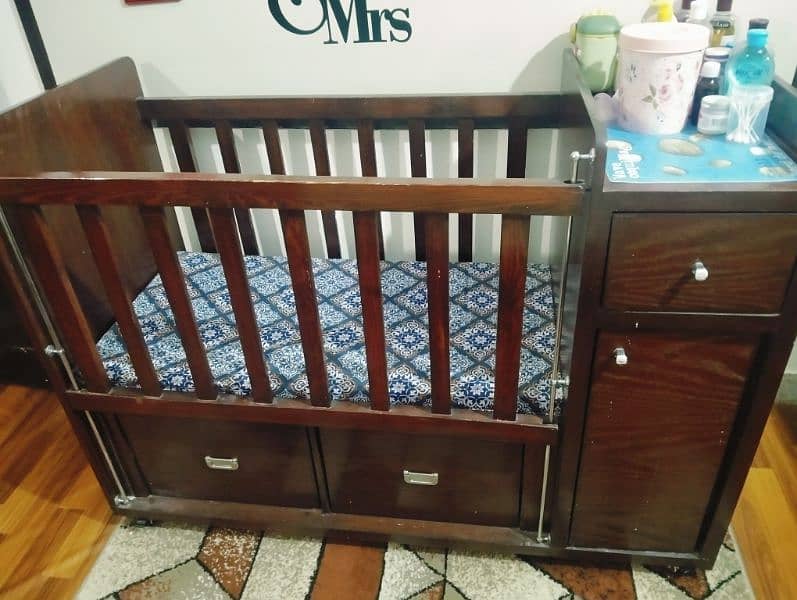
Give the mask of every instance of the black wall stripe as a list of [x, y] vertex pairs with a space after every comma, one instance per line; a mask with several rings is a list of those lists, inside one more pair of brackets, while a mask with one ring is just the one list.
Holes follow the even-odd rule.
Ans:
[[49, 58], [32, 8], [29, 0], [15, 0], [15, 4], [30, 48], [40, 76], [40, 78], [45, 89], [52, 89], [57, 85]]

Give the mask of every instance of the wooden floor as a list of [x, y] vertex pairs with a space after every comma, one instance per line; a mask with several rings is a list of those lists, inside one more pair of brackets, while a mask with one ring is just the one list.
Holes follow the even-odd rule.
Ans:
[[[0, 388], [0, 566], [0, 598], [71, 598], [111, 530], [112, 515], [55, 397], [49, 393], [11, 386]], [[759, 599], [797, 599], [797, 467], [797, 406], [779, 405], [771, 417], [734, 518], [733, 524], [751, 582]]]

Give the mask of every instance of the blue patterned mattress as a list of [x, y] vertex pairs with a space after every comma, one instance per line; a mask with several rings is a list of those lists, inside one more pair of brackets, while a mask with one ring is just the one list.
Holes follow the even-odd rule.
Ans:
[[[493, 402], [498, 288], [498, 266], [486, 263], [456, 263], [450, 268], [451, 403], [460, 408], [491, 410]], [[382, 281], [390, 399], [393, 404], [431, 405], [425, 262], [382, 262]], [[356, 261], [313, 259], [331, 399], [367, 403], [368, 382]], [[274, 396], [305, 399], [309, 393], [289, 271], [285, 257], [248, 256], [244, 259]], [[178, 254], [214, 378], [221, 392], [247, 396], [251, 390], [222, 267], [216, 254], [183, 252]], [[519, 412], [544, 416], [550, 401], [549, 381], [554, 344], [554, 301], [548, 265], [531, 265], [528, 271], [520, 375]], [[156, 276], [133, 303], [163, 388], [174, 391], [194, 391], [192, 377], [160, 277]], [[113, 385], [137, 388], [137, 379], [117, 325], [113, 325], [98, 342], [98, 349]]]

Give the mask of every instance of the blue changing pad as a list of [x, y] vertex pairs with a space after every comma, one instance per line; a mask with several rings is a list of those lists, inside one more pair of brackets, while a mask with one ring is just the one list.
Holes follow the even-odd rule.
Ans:
[[[450, 269], [451, 402], [456, 407], [490, 411], [493, 404], [498, 288], [498, 266], [490, 263], [456, 263]], [[390, 403], [430, 406], [431, 397], [425, 262], [385, 262], [381, 264]], [[356, 260], [313, 260], [331, 399], [367, 403], [368, 381]], [[288, 267], [285, 257], [248, 256], [245, 261], [264, 352], [275, 397], [308, 399], [309, 391]], [[223, 271], [217, 254], [181, 252], [179, 257], [215, 382], [221, 392], [246, 396], [252, 392]], [[554, 347], [554, 300], [549, 266], [532, 264], [528, 269], [520, 376], [519, 412], [544, 416], [549, 407], [551, 364]], [[163, 389], [186, 392], [194, 390], [192, 378], [161, 280], [157, 275], [133, 302]], [[98, 350], [114, 386], [138, 387], [135, 373], [116, 324], [98, 341]]]
[[797, 181], [797, 164], [770, 139], [766, 136], [759, 144], [752, 146], [727, 142], [724, 136], [706, 136], [699, 133], [693, 126], [688, 126], [682, 133], [672, 135], [658, 136], [635, 133], [612, 127], [607, 128], [607, 151], [606, 174], [609, 181], [619, 183], [743, 183]]

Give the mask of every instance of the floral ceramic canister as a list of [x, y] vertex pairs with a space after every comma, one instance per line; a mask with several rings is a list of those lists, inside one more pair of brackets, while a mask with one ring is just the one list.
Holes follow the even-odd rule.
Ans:
[[618, 124], [625, 129], [648, 134], [673, 134], [681, 131], [687, 120], [699, 75], [703, 53], [709, 42], [709, 30], [701, 25], [682, 23], [642, 23], [626, 26], [621, 30], [619, 40], [619, 61], [616, 79], [616, 101], [618, 109]]

